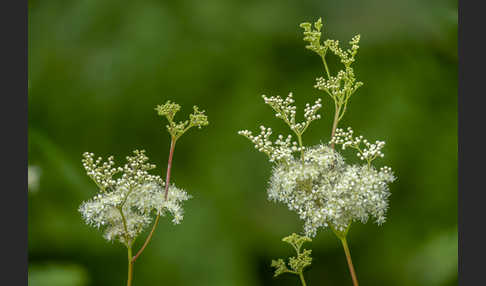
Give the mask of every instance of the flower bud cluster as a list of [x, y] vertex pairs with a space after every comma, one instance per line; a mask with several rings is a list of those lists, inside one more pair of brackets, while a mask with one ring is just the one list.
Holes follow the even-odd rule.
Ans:
[[[303, 23], [299, 26], [304, 29], [304, 40], [310, 43], [305, 47], [315, 52], [322, 58], [326, 71], [326, 78], [322, 77], [318, 77], [314, 86], [317, 89], [324, 91], [334, 100], [338, 113], [338, 121], [342, 118], [346, 110], [348, 100], [351, 96], [363, 83], [356, 80], [353, 68], [350, 66], [354, 63], [359, 47], [360, 35], [356, 35], [349, 41], [350, 49], [343, 50], [339, 45], [339, 40], [326, 39], [321, 46], [320, 42], [322, 22], [320, 17], [314, 24], [313, 30], [311, 23]], [[328, 50], [340, 59], [340, 62], [344, 65], [344, 69], [339, 71], [336, 76], [332, 76], [328, 68], [326, 61], [326, 54]]]
[[312, 28], [312, 24], [307, 22], [305, 23], [300, 24], [300, 27], [304, 29], [304, 41], [306, 41], [309, 43], [306, 47], [306, 48], [315, 52], [322, 56], [324, 56], [327, 50], [328, 46], [324, 45], [323, 47], [320, 43], [322, 23], [322, 19], [320, 17], [314, 24], [314, 29]]
[[190, 121], [189, 125], [192, 126], [197, 126], [199, 130], [200, 129], [204, 126], [207, 126], [209, 123], [207, 117], [204, 113], [204, 111], [200, 111], [198, 107], [197, 106], [193, 106], [193, 112], [194, 113], [190, 114]]
[[324, 41], [324, 46], [328, 47], [334, 54], [340, 58], [342, 64], [343, 64], [347, 67], [351, 65], [355, 60], [355, 57], [358, 51], [359, 47], [360, 35], [355, 35], [349, 43], [351, 47], [350, 49], [344, 50], [340, 48], [338, 40], [326, 39], [328, 40]]
[[306, 120], [306, 122], [310, 122], [309, 123], [313, 121], [321, 118], [321, 116], [316, 112], [322, 107], [321, 100], [322, 102], [321, 98], [318, 98], [312, 106], [308, 103], [307, 102], [304, 111], [304, 117]]
[[304, 36], [303, 40], [309, 43], [306, 48], [315, 52], [321, 56], [321, 57], [325, 57], [327, 50], [329, 50], [339, 57], [342, 63], [347, 67], [351, 65], [355, 61], [355, 57], [358, 51], [359, 47], [360, 35], [355, 35], [349, 42], [350, 48], [344, 51], [339, 45], [339, 41], [337, 40], [328, 39], [323, 42], [323, 45], [321, 45], [320, 41], [322, 34], [321, 30], [322, 26], [322, 20], [320, 17], [314, 24], [314, 29], [312, 28], [312, 24], [307, 22], [300, 24], [300, 27], [304, 29]]
[[157, 107], [155, 109], [157, 112], [159, 116], [164, 116], [170, 121], [172, 121], [173, 120], [175, 115], [181, 108], [182, 107], [178, 104], [170, 101], [168, 101], [163, 105], [157, 105]]
[[[340, 128], [337, 128], [334, 136], [331, 140], [330, 143], [338, 144], [342, 146], [342, 150], [345, 150], [348, 146], [357, 150], [357, 155], [361, 160], [365, 160], [369, 163], [378, 157], [384, 157], [383, 151], [380, 151], [384, 148], [385, 142], [383, 141], [377, 141], [374, 143], [369, 142], [368, 140], [363, 138], [363, 136], [353, 137], [354, 132], [351, 127], [347, 127], [347, 132]], [[364, 144], [364, 148], [361, 148], [361, 144]]]
[[124, 170], [120, 167], [116, 168], [113, 166], [115, 165], [113, 156], [108, 157], [107, 161], [100, 165], [102, 158], [98, 157], [95, 161], [93, 153], [85, 152], [83, 155], [82, 163], [85, 170], [88, 176], [97, 184], [101, 191], [105, 191], [107, 189], [112, 189], [116, 184], [116, 180], [112, 177], [116, 174]]
[[316, 78], [316, 84], [313, 86], [317, 89], [325, 91], [334, 99], [339, 102], [345, 102], [357, 89], [364, 84], [361, 82], [356, 82], [354, 71], [352, 67], [348, 67], [344, 70], [342, 70], [337, 73], [337, 76], [331, 76], [327, 79], [320, 77]]
[[[123, 243], [130, 243], [152, 220], [152, 216], [156, 214], [164, 216], [169, 212], [173, 217], [173, 222], [177, 224], [182, 220], [183, 216], [182, 202], [190, 198], [185, 191], [177, 188], [173, 185], [169, 186], [167, 201], [164, 197], [164, 183], [160, 176], [150, 174], [147, 172], [156, 166], [147, 162], [148, 158], [144, 151], [135, 150], [133, 156], [126, 157], [127, 163], [122, 167], [116, 167], [112, 156], [108, 158], [106, 162], [102, 162], [103, 158], [94, 159], [94, 154], [88, 152], [84, 153], [83, 164], [89, 177], [96, 183], [101, 191], [91, 199], [82, 203], [79, 209], [86, 223], [93, 226], [104, 230], [104, 237], [108, 240], [118, 240]], [[114, 174], [118, 174], [115, 179]]]
[[158, 105], [155, 109], [160, 117], [161, 116], [166, 117], [169, 123], [166, 127], [169, 132], [174, 140], [177, 140], [178, 138], [192, 127], [197, 127], [200, 129], [205, 126], [209, 124], [207, 117], [204, 113], [204, 111], [200, 111], [197, 106], [193, 106], [193, 113], [189, 115], [189, 120], [177, 122], [174, 121], [175, 114], [182, 108], [178, 104], [168, 101], [163, 105]]
[[286, 161], [292, 159], [292, 152], [297, 152], [301, 150], [296, 141], [292, 141], [292, 136], [288, 135], [285, 139], [283, 135], [278, 135], [278, 139], [274, 142], [270, 141], [270, 136], [272, 133], [272, 129], [260, 126], [261, 131], [259, 135], [254, 136], [251, 131], [245, 130], [239, 131], [238, 134], [247, 137], [254, 144], [256, 149], [261, 152], [265, 153], [269, 158], [270, 162]]
[[267, 105], [268, 104], [276, 113], [275, 116], [283, 120], [296, 134], [301, 135], [305, 131], [312, 121], [316, 120], [322, 118], [317, 112], [322, 106], [320, 98], [316, 100], [312, 107], [308, 102], [306, 105], [304, 111], [304, 115], [305, 121], [301, 122], [296, 122], [296, 111], [297, 107], [293, 105], [294, 101], [292, 93], [288, 93], [290, 94], [284, 99], [279, 96], [268, 97], [265, 95], [261, 95]]
[[306, 249], [301, 250], [303, 243], [313, 241], [309, 237], [301, 236], [294, 233], [290, 235], [281, 240], [291, 245], [296, 252], [296, 256], [288, 258], [288, 264], [282, 259], [272, 260], [271, 266], [275, 268], [274, 277], [278, 276], [284, 273], [289, 273], [299, 275], [301, 275], [306, 267], [310, 266], [312, 261], [312, 257], [310, 256], [313, 251]]

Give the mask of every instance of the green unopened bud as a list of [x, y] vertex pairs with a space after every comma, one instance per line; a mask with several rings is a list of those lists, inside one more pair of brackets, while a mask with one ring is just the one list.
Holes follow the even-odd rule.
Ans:
[[193, 107], [194, 111], [193, 113], [189, 115], [189, 120], [182, 121], [178, 122], [174, 122], [174, 117], [176, 113], [180, 110], [181, 106], [168, 100], [164, 105], [158, 105], [155, 109], [160, 116], [165, 116], [167, 119], [169, 124], [166, 127], [171, 136], [173, 140], [176, 140], [192, 127], [197, 126], [199, 129], [209, 124], [207, 117], [204, 113], [204, 111], [200, 111], [198, 107], [196, 106]]

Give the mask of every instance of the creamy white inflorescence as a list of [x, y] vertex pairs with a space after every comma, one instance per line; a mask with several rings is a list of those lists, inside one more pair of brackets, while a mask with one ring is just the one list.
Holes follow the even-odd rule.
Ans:
[[156, 167], [148, 162], [148, 158], [143, 151], [134, 150], [134, 156], [126, 156], [127, 162], [123, 167], [116, 167], [112, 156], [103, 164], [101, 156], [95, 160], [93, 153], [84, 153], [82, 161], [88, 175], [98, 185], [99, 193], [90, 200], [82, 203], [79, 209], [86, 223], [93, 226], [104, 230], [104, 237], [108, 240], [118, 240], [123, 243], [131, 241], [147, 226], [151, 223], [154, 213], [163, 216], [169, 213], [173, 216], [173, 222], [177, 225], [183, 218], [182, 202], [190, 198], [186, 192], [172, 185], [169, 186], [167, 201], [164, 197], [165, 185], [160, 176], [148, 174], [148, 171]]
[[388, 205], [389, 190], [388, 183], [393, 181], [394, 177], [388, 166], [377, 170], [373, 167], [346, 164], [340, 154], [326, 145], [317, 145], [305, 149], [305, 162], [294, 158], [285, 162], [278, 163], [273, 169], [269, 184], [268, 195], [270, 200], [281, 202], [287, 205], [289, 209], [295, 211], [304, 222], [304, 231], [306, 235], [311, 237], [315, 236], [318, 228], [331, 226], [337, 231], [345, 231], [352, 221], [366, 222], [370, 216], [374, 217], [379, 224], [383, 223]]
[[[301, 142], [293, 141], [291, 135], [286, 136], [278, 135], [278, 139], [273, 143], [270, 138], [272, 132], [271, 128], [261, 126], [259, 135], [253, 135], [248, 129], [238, 132], [252, 141], [256, 149], [266, 154], [271, 162], [275, 163], [270, 180], [268, 190], [268, 196], [270, 200], [286, 204], [290, 210], [296, 211], [299, 216], [304, 222], [304, 234], [310, 237], [314, 237], [319, 228], [331, 227], [336, 231], [345, 232], [353, 221], [367, 222], [372, 216], [378, 224], [385, 222], [388, 205], [388, 199], [390, 195], [388, 184], [396, 180], [389, 167], [383, 167], [378, 170], [370, 163], [378, 157], [383, 157], [382, 149], [386, 143], [380, 140], [370, 144], [363, 136], [353, 137], [353, 130], [349, 127], [347, 131], [337, 128], [334, 136], [329, 143], [341, 145], [343, 150], [349, 147], [356, 149], [358, 158], [368, 163], [364, 165], [357, 165], [347, 164], [339, 153], [329, 146], [324, 144], [308, 147], [301, 144], [302, 135], [313, 120], [321, 118], [316, 111], [322, 107], [319, 100], [311, 107], [307, 103], [305, 111], [305, 121], [297, 124], [295, 119], [296, 109], [291, 93], [286, 99], [263, 96], [265, 102], [273, 108], [277, 117], [283, 119]], [[294, 152], [299, 152], [300, 156], [295, 156]]]
[[[279, 96], [262, 96], [264, 100], [275, 112], [275, 116], [283, 120], [294, 134], [297, 140], [293, 140], [291, 135], [286, 136], [280, 135], [274, 143], [270, 139], [272, 129], [260, 126], [261, 134], [254, 136], [248, 129], [238, 132], [252, 141], [256, 149], [268, 155], [269, 161], [275, 163], [269, 183], [268, 194], [270, 200], [284, 203], [292, 210], [296, 211], [304, 223], [304, 231], [307, 236], [315, 236], [319, 228], [330, 227], [342, 237], [347, 231], [353, 221], [367, 222], [372, 216], [379, 225], [384, 222], [390, 194], [388, 184], [396, 180], [389, 167], [383, 167], [378, 170], [371, 164], [374, 159], [384, 156], [382, 152], [385, 141], [369, 142], [361, 136], [353, 138], [353, 131], [350, 127], [345, 131], [337, 127], [348, 108], [349, 99], [363, 83], [357, 80], [352, 67], [359, 48], [360, 35], [354, 36], [349, 43], [350, 47], [344, 50], [339, 45], [339, 41], [328, 39], [321, 43], [321, 35], [322, 22], [320, 18], [313, 24], [304, 22], [300, 25], [304, 30], [304, 41], [308, 42], [306, 48], [318, 54], [322, 59], [326, 73], [325, 77], [317, 77], [314, 87], [327, 93], [334, 102], [335, 112], [329, 145], [304, 146], [302, 136], [311, 123], [321, 117], [317, 112], [322, 106], [320, 97], [313, 105], [306, 104], [304, 111], [304, 122], [296, 122], [296, 109], [292, 93], [284, 99]], [[334, 149], [334, 145], [342, 145], [342, 151], [349, 147], [357, 150], [357, 156], [368, 164], [356, 165], [346, 163], [341, 155]], [[336, 56], [345, 67], [334, 76], [330, 73], [326, 60], [328, 50]], [[300, 157], [295, 156], [294, 152], [299, 152]]]

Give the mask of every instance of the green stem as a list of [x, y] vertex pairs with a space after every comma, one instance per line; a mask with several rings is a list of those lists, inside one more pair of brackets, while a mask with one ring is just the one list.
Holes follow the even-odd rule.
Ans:
[[300, 134], [296, 133], [298, 140], [299, 145], [301, 150], [300, 149], [301, 153], [301, 158], [303, 165], [304, 163], [304, 152], [302, 140], [302, 136]]
[[[335, 114], [332, 128], [331, 135], [331, 139], [334, 138], [336, 128], [337, 128], [339, 120], [340, 106], [338, 107], [337, 103], [336, 105], [335, 103]], [[331, 145], [331, 148], [334, 149], [334, 141]]]
[[122, 220], [125, 232], [125, 240], [126, 246], [128, 250], [128, 271], [127, 286], [131, 286], [132, 282], [133, 275], [133, 271], [132, 252], [132, 244], [133, 242], [129, 240], [127, 225], [125, 217], [121, 206], [119, 210]]
[[130, 245], [128, 248], [128, 271], [127, 286], [131, 286], [132, 284], [133, 274], [133, 270], [132, 253], [132, 249]]
[[349, 249], [346, 238], [345, 236], [341, 237], [340, 238], [340, 239], [342, 243], [346, 257], [350, 273], [352, 278], [353, 284], [355, 286], [359, 286], [357, 278], [355, 272], [351, 257]]
[[125, 217], [121, 206], [118, 210], [119, 210], [122, 219], [123, 227], [124, 225], [125, 237], [125, 241], [127, 248], [129, 247], [130, 243], [128, 233], [127, 225]]
[[301, 282], [303, 286], [306, 286], [306, 284], [303, 273], [301, 272], [300, 271], [299, 275]]
[[328, 68], [327, 63], [325, 59], [325, 54], [323, 55], [321, 55], [322, 60], [327, 74], [328, 79], [330, 79], [330, 73]]

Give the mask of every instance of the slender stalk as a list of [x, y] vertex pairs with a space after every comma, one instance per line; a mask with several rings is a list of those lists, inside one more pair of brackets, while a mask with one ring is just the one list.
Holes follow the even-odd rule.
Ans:
[[306, 283], [302, 272], [300, 272], [299, 275], [301, 282], [303, 286], [306, 286]]
[[353, 284], [354, 286], [358, 286], [359, 285], [352, 261], [349, 249], [345, 235], [344, 237], [341, 237], [340, 239], [342, 243], [346, 257], [349, 269], [352, 278]]
[[132, 284], [133, 274], [133, 270], [132, 253], [132, 249], [130, 245], [128, 248], [128, 273], [127, 286], [131, 286]]
[[321, 55], [322, 60], [327, 74], [328, 80], [330, 77], [330, 73], [328, 68], [327, 63], [325, 59], [325, 54], [323, 55]]
[[146, 247], [151, 239], [151, 237], [152, 237], [159, 220], [160, 216], [158, 215], [150, 232], [148, 236], [143, 245], [134, 257], [133, 257], [132, 262], [133, 264], [138, 257], [139, 257]]
[[303, 165], [304, 163], [304, 152], [302, 140], [302, 136], [300, 134], [296, 133], [297, 135], [299, 145], [301, 149], [301, 158]]
[[[168, 192], [170, 181], [171, 169], [172, 165], [172, 161], [175, 148], [176, 140], [177, 139], [173, 138], [171, 140], [170, 152], [169, 155], [167, 171], [166, 175], [165, 194], [164, 198], [167, 200]], [[132, 263], [139, 257], [146, 247], [150, 241], [158, 224], [161, 215], [157, 215], [156, 219], [150, 232], [142, 247], [141, 248], [133, 258]]]
[[168, 163], [166, 178], [165, 193], [165, 200], [167, 200], [169, 186], [170, 180], [171, 171], [173, 155], [175, 147], [176, 141], [176, 139], [172, 138], [171, 143], [169, 156]]
[[[336, 104], [335, 106], [335, 114], [332, 128], [331, 135], [331, 140], [334, 137], [335, 131], [338, 125], [339, 120], [340, 106], [339, 108]], [[331, 145], [331, 148], [334, 149], [334, 141]]]
[[131, 258], [132, 256], [132, 247], [131, 247], [133, 242], [129, 239], [127, 226], [125, 217], [122, 209], [123, 207], [123, 203], [122, 205], [119, 209], [119, 210], [122, 220], [125, 232], [125, 243], [128, 250], [128, 271], [127, 286], [131, 286], [133, 277], [133, 263]]

